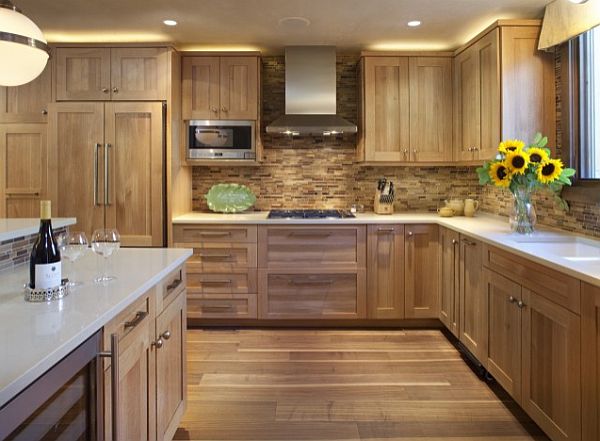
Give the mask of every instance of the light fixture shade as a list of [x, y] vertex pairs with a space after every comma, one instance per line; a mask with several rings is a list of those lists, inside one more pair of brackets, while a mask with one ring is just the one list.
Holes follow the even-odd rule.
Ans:
[[18, 11], [5, 7], [0, 7], [0, 58], [3, 62], [0, 68], [0, 86], [18, 86], [29, 82], [39, 76], [44, 69], [49, 58], [45, 39], [41, 31], [34, 22]]

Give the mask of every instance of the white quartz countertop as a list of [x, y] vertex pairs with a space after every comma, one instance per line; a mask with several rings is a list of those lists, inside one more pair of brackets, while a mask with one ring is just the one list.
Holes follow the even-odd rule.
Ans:
[[435, 213], [395, 213], [391, 215], [378, 215], [374, 213], [358, 213], [356, 218], [340, 219], [267, 219], [268, 212], [254, 212], [238, 214], [226, 214], [194, 212], [173, 218], [173, 224], [257, 224], [278, 225], [375, 224], [412, 224], [435, 223], [541, 264], [596, 286], [600, 286], [600, 241], [558, 230], [539, 228], [535, 234], [528, 236], [512, 233], [506, 218], [480, 213], [474, 218], [460, 217], [443, 218]]
[[[35, 218], [0, 218], [0, 242], [16, 238], [30, 235], [39, 232], [40, 220]], [[76, 224], [76, 218], [52, 218], [52, 225], [54, 229]]]
[[95, 284], [92, 280], [99, 275], [102, 261], [89, 251], [73, 265], [78, 280], [85, 283], [63, 299], [48, 303], [28, 303], [23, 300], [23, 286], [28, 280], [28, 265], [0, 277], [0, 407], [11, 399], [102, 327], [119, 313], [191, 256], [191, 249], [121, 249], [111, 259], [111, 274], [117, 276], [116, 280], [104, 286]]

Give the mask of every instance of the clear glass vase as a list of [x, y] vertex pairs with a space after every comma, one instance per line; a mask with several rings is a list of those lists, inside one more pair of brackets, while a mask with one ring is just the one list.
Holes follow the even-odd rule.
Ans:
[[512, 193], [513, 197], [513, 204], [509, 218], [510, 227], [513, 232], [526, 235], [534, 233], [537, 220], [535, 208], [532, 202], [532, 190], [526, 187], [519, 187]]

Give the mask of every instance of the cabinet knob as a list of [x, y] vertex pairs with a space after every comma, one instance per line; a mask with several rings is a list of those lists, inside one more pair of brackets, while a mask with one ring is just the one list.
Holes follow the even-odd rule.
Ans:
[[521, 300], [519, 300], [517, 304], [517, 306], [521, 309], [522, 309], [527, 305]]
[[224, 106], [222, 106], [221, 110], [224, 112], [228, 112], [228, 108]]
[[411, 231], [410, 231], [407, 233], [409, 237], [412, 237], [413, 236], [413, 232]]
[[169, 340], [171, 336], [171, 335], [170, 331], [165, 331], [165, 332], [161, 334], [161, 337], [165, 339], [165, 340]]
[[41, 112], [42, 115], [47, 115], [48, 113], [49, 112], [45, 109], [44, 108]]
[[157, 348], [158, 349], [162, 348], [164, 343], [163, 342], [162, 337], [151, 343], [152, 346]]
[[108, 93], [109, 91], [109, 89], [104, 87], [103, 89], [102, 87], [101, 91], [104, 93]]
[[474, 147], [473, 150], [474, 151], [478, 151], [481, 150], [477, 147]]
[[212, 107], [211, 110], [213, 113], [217, 113], [218, 112], [218, 108], [214, 107]]
[[509, 303], [514, 303], [516, 302], [516, 298], [515, 297], [511, 295], [510, 297], [509, 295], [509, 300], [508, 298]]
[[455, 239], [453, 239], [452, 242], [453, 245], [457, 245], [458, 243], [459, 242]]
[[114, 93], [118, 93], [119, 91], [120, 90], [116, 87], [113, 87], [112, 92]]

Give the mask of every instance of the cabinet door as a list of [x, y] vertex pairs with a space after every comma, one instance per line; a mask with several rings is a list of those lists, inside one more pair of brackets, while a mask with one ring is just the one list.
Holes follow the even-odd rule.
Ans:
[[500, 141], [500, 111], [501, 107], [500, 102], [500, 88], [501, 90], [499, 68], [500, 64], [499, 59], [500, 55], [499, 50], [499, 28], [485, 35], [475, 46], [479, 68], [480, 92], [480, 142], [476, 147], [476, 157], [481, 160], [488, 160], [492, 158], [496, 155], [498, 146]]
[[57, 208], [54, 214], [58, 217], [76, 217], [77, 225], [70, 228], [74, 231], [83, 231], [90, 237], [93, 230], [104, 227], [104, 209], [102, 205], [103, 178], [100, 168], [102, 161], [101, 147], [104, 141], [104, 105], [100, 103], [55, 103], [50, 106], [48, 133], [49, 159], [49, 176], [54, 177], [50, 184], [55, 194], [59, 194]]
[[460, 340], [464, 345], [483, 365], [487, 357], [488, 319], [487, 298], [483, 278], [483, 246], [481, 242], [461, 236], [461, 242], [460, 251], [461, 255], [460, 268], [460, 303], [461, 307], [460, 322]]
[[258, 91], [259, 87], [258, 78], [258, 57], [221, 57], [220, 62], [220, 119], [243, 120], [258, 120]]
[[183, 57], [182, 107], [183, 117], [184, 120], [200, 119], [219, 119], [220, 113], [220, 57]]
[[521, 395], [521, 310], [517, 305], [523, 299], [520, 285], [492, 271], [485, 269], [484, 273], [489, 315], [489, 327], [487, 362], [487, 369], [511, 396], [519, 403]]
[[581, 357], [581, 322], [580, 317], [534, 292], [523, 288], [523, 378], [521, 406], [544, 431], [555, 441], [581, 440], [581, 377], [580, 373]]
[[404, 318], [404, 225], [368, 225], [367, 251], [367, 294], [368, 318], [381, 319]]
[[40, 200], [49, 199], [56, 203], [55, 195], [50, 193], [51, 189], [48, 186], [48, 164], [46, 130], [46, 124], [2, 124], [0, 128], [0, 218], [39, 218]]
[[34, 80], [26, 84], [15, 87], [0, 87], [0, 122], [30, 123], [47, 121], [48, 106], [52, 99], [52, 62], [49, 61], [44, 71]]
[[439, 260], [438, 225], [407, 225], [405, 230], [405, 318], [437, 318], [439, 314], [439, 294]]
[[162, 347], [156, 349], [156, 382], [157, 398], [156, 407], [157, 441], [170, 441], [185, 410], [186, 384], [185, 370], [186, 366], [186, 346], [185, 342], [186, 324], [186, 292], [184, 291], [156, 318], [156, 339], [161, 339], [163, 343]]
[[460, 235], [453, 231], [442, 227], [440, 230], [441, 257], [440, 276], [441, 281], [440, 292], [440, 319], [445, 326], [449, 330], [457, 337], [459, 336], [459, 320], [460, 316], [459, 287], [460, 253], [459, 245], [460, 241]]
[[453, 96], [452, 85], [452, 57], [410, 57], [410, 156], [412, 161], [419, 162], [450, 162], [453, 156], [452, 139], [452, 100]]
[[365, 160], [376, 162], [394, 162], [409, 161], [409, 129], [410, 125], [409, 110], [409, 79], [408, 58], [402, 57], [365, 57], [365, 71], [365, 93], [364, 112], [366, 116], [365, 125]]
[[[155, 356], [152, 344], [153, 326], [151, 326], [152, 321], [147, 317], [127, 336], [127, 343], [119, 348], [119, 365], [118, 369], [119, 387], [119, 394], [117, 402], [117, 426], [118, 434], [116, 439], [125, 440], [151, 441], [155, 439], [155, 432], [154, 423], [156, 415], [155, 402], [156, 398], [155, 379]], [[104, 391], [105, 395], [105, 403], [113, 403], [113, 398], [111, 394], [111, 367], [105, 371]], [[112, 439], [112, 418], [109, 406], [105, 406], [104, 424], [105, 430], [105, 439]]]
[[548, 146], [556, 146], [556, 83], [554, 54], [537, 50], [540, 26], [533, 26], [511, 27], [502, 27], [501, 37], [502, 57], [502, 138], [521, 139], [529, 142], [538, 131], [548, 136]]
[[583, 412], [582, 419], [583, 424], [582, 441], [595, 441], [600, 439], [600, 288], [584, 284], [582, 296], [582, 353], [582, 408]]
[[104, 173], [108, 178], [105, 192], [107, 196], [104, 201], [106, 208], [106, 227], [117, 229], [121, 236], [121, 243], [125, 246], [163, 246], [163, 148], [162, 103], [106, 103], [104, 155], [106, 159]]
[[469, 161], [474, 159], [474, 151], [481, 143], [481, 84], [478, 54], [476, 47], [472, 46], [455, 57], [454, 64], [454, 88], [455, 92], [454, 101], [454, 159], [458, 161]]
[[167, 84], [168, 68], [167, 59], [168, 51], [163, 48], [112, 48], [111, 53], [111, 95], [113, 100], [151, 100], [158, 101], [167, 99]]
[[57, 48], [56, 53], [56, 100], [61, 101], [82, 101], [86, 100], [99, 101], [110, 99], [110, 49], [106, 48]]

